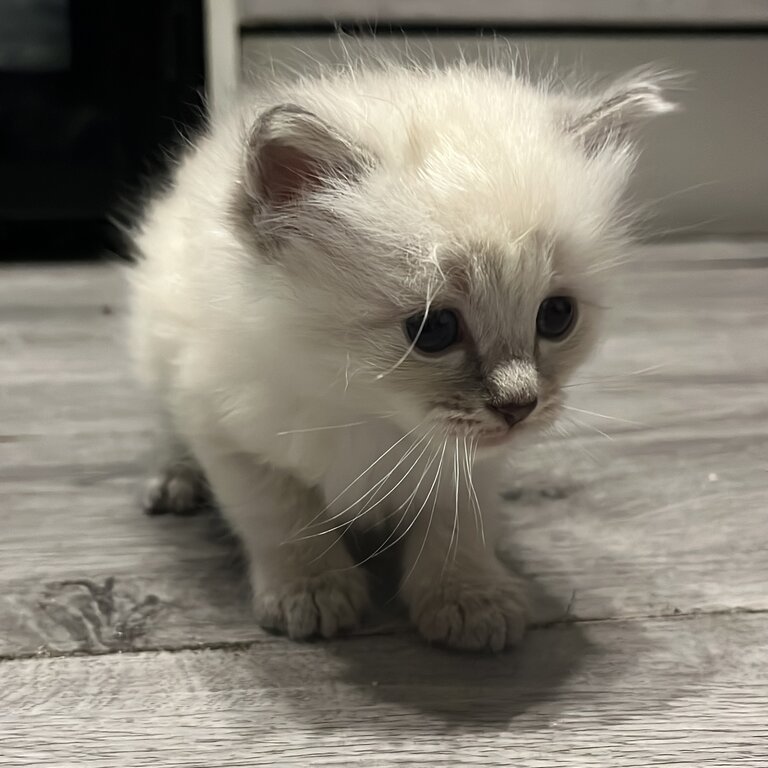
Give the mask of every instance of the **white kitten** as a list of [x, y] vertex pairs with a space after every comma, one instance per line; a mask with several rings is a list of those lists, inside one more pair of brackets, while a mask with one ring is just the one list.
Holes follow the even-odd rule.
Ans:
[[639, 119], [671, 109], [654, 77], [633, 75], [594, 97], [535, 85], [498, 69], [467, 65], [443, 71], [390, 65], [279, 85], [248, 99], [230, 119], [217, 124], [179, 166], [174, 186], [152, 204], [135, 240], [141, 256], [133, 274], [133, 341], [140, 374], [162, 403], [174, 437], [164, 479], [154, 489], [153, 502], [183, 512], [195, 497], [196, 462], [248, 553], [257, 619], [294, 637], [330, 636], [357, 623], [368, 599], [364, 571], [354, 564], [340, 535], [351, 525], [382, 527], [382, 548], [402, 542], [402, 595], [423, 637], [458, 648], [498, 650], [520, 639], [526, 621], [522, 587], [494, 557], [497, 479], [506, 447], [522, 430], [550, 423], [558, 409], [561, 384], [590, 351], [596, 331], [597, 274], [625, 244], [625, 214], [617, 208], [634, 161], [628, 128]]

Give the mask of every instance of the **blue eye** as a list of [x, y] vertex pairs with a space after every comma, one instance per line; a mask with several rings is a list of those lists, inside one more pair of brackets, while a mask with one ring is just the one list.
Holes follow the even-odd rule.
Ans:
[[431, 310], [426, 316], [422, 313], [412, 316], [405, 321], [405, 329], [408, 339], [421, 351], [428, 354], [438, 353], [457, 343], [460, 339], [460, 325], [457, 313], [450, 309]]
[[543, 338], [551, 340], [560, 340], [566, 336], [573, 327], [576, 315], [576, 308], [574, 300], [568, 297], [551, 297], [544, 300], [539, 307], [536, 320], [537, 334]]

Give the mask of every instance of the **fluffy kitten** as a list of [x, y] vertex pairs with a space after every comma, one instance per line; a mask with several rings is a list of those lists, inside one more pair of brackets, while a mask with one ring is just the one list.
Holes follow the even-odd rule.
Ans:
[[498, 650], [519, 640], [526, 624], [523, 589], [494, 556], [498, 479], [506, 448], [521, 431], [549, 424], [557, 413], [562, 384], [593, 346], [599, 290], [596, 275], [625, 246], [625, 216], [618, 206], [634, 161], [629, 127], [640, 119], [672, 109], [654, 76], [631, 75], [594, 95], [533, 84], [498, 68], [475, 66], [419, 70], [392, 65], [347, 71], [280, 85], [246, 99], [231, 117], [216, 124], [179, 166], [173, 187], [153, 202], [135, 238], [140, 255], [132, 280], [133, 340], [139, 371], [162, 404], [173, 438], [164, 477], [154, 487], [153, 501], [182, 511], [195, 501], [198, 463], [249, 557], [256, 617], [263, 624], [298, 638], [333, 635], [358, 623], [367, 601], [366, 574], [353, 562], [341, 536], [351, 525], [381, 526], [382, 549], [399, 542], [402, 552], [401, 595], [424, 638], [458, 648]]

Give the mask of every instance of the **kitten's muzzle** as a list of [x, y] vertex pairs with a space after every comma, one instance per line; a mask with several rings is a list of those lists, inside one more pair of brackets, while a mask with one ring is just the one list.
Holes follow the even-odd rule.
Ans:
[[512, 402], [490, 405], [489, 408], [504, 419], [510, 428], [518, 424], [528, 417], [535, 409], [539, 401], [535, 399], [523, 403], [517, 402]]

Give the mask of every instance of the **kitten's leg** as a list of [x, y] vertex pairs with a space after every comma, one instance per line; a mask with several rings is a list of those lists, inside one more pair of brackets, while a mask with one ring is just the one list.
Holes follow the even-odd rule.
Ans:
[[142, 501], [143, 510], [150, 515], [170, 514], [181, 515], [192, 515], [209, 505], [211, 501], [207, 482], [201, 468], [189, 451], [178, 438], [169, 433], [163, 436], [158, 456], [156, 460], [157, 471], [148, 481]]
[[245, 454], [225, 454], [205, 447], [199, 455], [212, 489], [227, 519], [241, 539], [248, 559], [256, 616], [262, 626], [282, 632], [295, 639], [319, 635], [329, 637], [358, 624], [368, 598], [365, 573], [355, 565], [337, 531], [322, 535], [310, 536], [323, 530], [323, 524], [307, 527], [324, 507], [320, 495], [287, 473], [259, 463]]
[[[466, 492], [462, 488], [457, 507], [455, 493], [441, 493], [430, 524], [429, 508], [420, 514], [404, 543], [403, 577], [401, 592], [408, 606], [412, 620], [426, 640], [459, 649], [499, 651], [520, 641], [525, 629], [527, 616], [527, 604], [523, 582], [508, 571], [494, 553], [495, 534], [491, 527], [493, 520], [486, 514], [484, 536], [480, 534], [474, 509]], [[486, 510], [499, 505], [497, 499], [493, 497], [487, 500]]]

